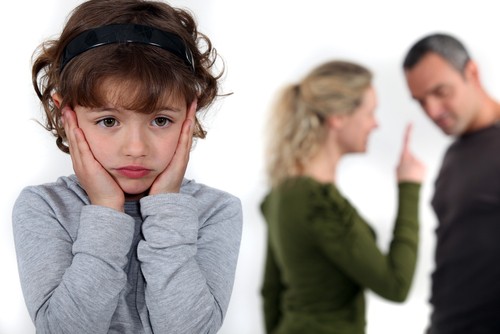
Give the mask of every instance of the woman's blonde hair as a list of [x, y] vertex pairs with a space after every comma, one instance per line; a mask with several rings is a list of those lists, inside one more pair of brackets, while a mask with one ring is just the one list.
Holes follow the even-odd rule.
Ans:
[[330, 115], [347, 114], [353, 113], [361, 103], [364, 92], [371, 86], [372, 75], [369, 70], [360, 65], [344, 61], [330, 61], [319, 66], [312, 70], [301, 82], [287, 86], [280, 93], [270, 114], [267, 143], [267, 168], [268, 180], [273, 187], [279, 184], [285, 179], [301, 174], [308, 160], [316, 154], [324, 141], [326, 133], [326, 120]]

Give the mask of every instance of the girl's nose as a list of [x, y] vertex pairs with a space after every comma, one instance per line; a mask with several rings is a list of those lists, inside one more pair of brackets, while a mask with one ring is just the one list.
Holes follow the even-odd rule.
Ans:
[[141, 157], [147, 155], [148, 147], [147, 140], [147, 136], [142, 129], [138, 128], [129, 128], [123, 135], [123, 152], [126, 156], [137, 157]]

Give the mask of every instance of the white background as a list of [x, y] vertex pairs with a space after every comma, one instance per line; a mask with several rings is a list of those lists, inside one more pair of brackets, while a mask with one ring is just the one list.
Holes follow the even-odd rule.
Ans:
[[[381, 127], [372, 135], [368, 154], [348, 157], [342, 162], [338, 177], [340, 187], [377, 231], [380, 248], [387, 249], [396, 208], [394, 171], [398, 158], [404, 126], [411, 120], [415, 126], [412, 148], [428, 167], [427, 178], [423, 187], [421, 209], [421, 246], [414, 284], [405, 304], [393, 304], [368, 292], [368, 334], [422, 333], [427, 326], [429, 313], [430, 274], [433, 267], [434, 232], [436, 221], [429, 204], [433, 183], [443, 152], [449, 141], [426, 118], [409, 96], [401, 69], [402, 58], [410, 45], [425, 34], [436, 31], [449, 32], [462, 39], [478, 62], [484, 83], [493, 96], [498, 97], [500, 80], [500, 46], [497, 29], [498, 7], [493, 1], [423, 0], [417, 2], [382, 0], [319, 1], [259, 0], [246, 1], [216, 0], [175, 0], [172, 4], [192, 9], [200, 25], [200, 30], [208, 35], [227, 64], [223, 91], [235, 93], [221, 100], [207, 115], [208, 138], [198, 143], [193, 153], [187, 177], [228, 191], [240, 197], [244, 208], [244, 230], [232, 299], [221, 334], [254, 334], [263, 333], [260, 295], [266, 229], [258, 208], [266, 189], [263, 168], [263, 133], [267, 112], [275, 92], [284, 84], [297, 80], [319, 62], [335, 58], [356, 61], [370, 68], [374, 73], [379, 99], [378, 118]], [[70, 159], [56, 148], [53, 138], [35, 122], [42, 114], [31, 85], [30, 63], [32, 51], [43, 39], [58, 35], [68, 13], [79, 1], [72, 0], [9, 1], [0, 5], [1, 65], [0, 91], [2, 103], [0, 129], [1, 160], [0, 169], [1, 185], [0, 256], [1, 260], [0, 289], [0, 334], [27, 334], [35, 332], [27, 313], [19, 284], [12, 236], [11, 213], [13, 203], [21, 189], [27, 185], [53, 181], [59, 176], [72, 173]]]

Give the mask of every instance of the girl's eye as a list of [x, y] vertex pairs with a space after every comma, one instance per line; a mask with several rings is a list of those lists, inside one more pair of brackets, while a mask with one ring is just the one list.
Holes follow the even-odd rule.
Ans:
[[170, 122], [170, 120], [166, 117], [158, 117], [153, 120], [153, 125], [159, 127], [163, 127], [167, 126]]
[[105, 127], [112, 127], [116, 126], [117, 122], [116, 119], [112, 118], [106, 118], [99, 121], [98, 124]]

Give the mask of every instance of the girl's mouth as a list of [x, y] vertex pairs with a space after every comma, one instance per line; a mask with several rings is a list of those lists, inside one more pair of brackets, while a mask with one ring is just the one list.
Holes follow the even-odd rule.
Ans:
[[149, 174], [151, 170], [144, 167], [138, 166], [125, 166], [116, 169], [118, 173], [126, 177], [131, 178], [140, 178], [144, 177]]

